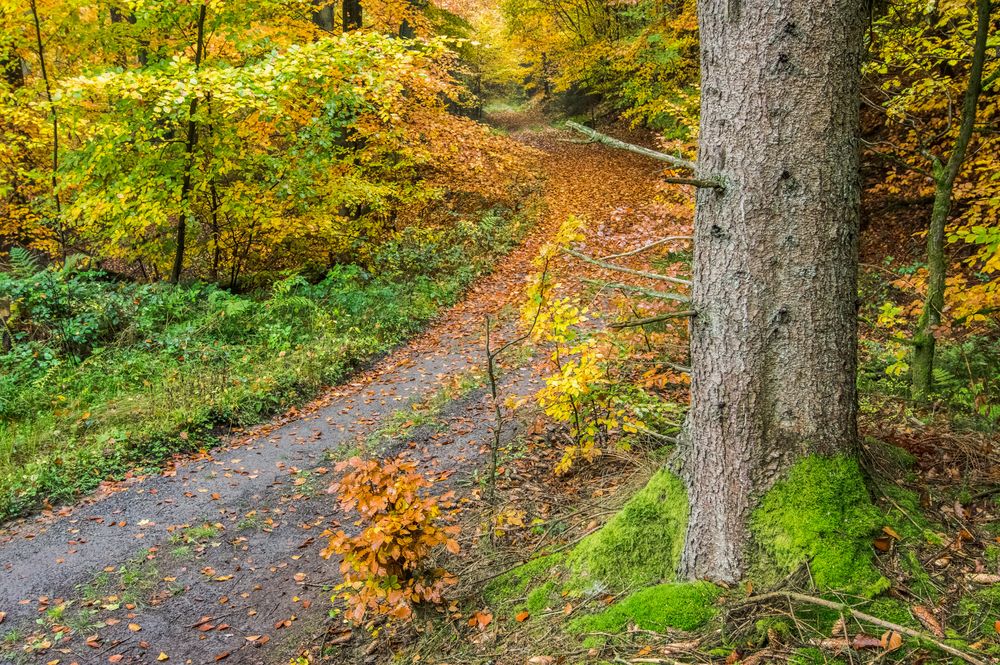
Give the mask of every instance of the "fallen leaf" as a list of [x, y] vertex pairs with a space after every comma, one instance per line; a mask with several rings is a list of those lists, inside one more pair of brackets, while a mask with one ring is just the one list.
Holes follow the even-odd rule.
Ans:
[[108, 660], [111, 663], [117, 663], [122, 661], [125, 655], [121, 654], [116, 654], [109, 657]]
[[898, 541], [902, 539], [900, 535], [892, 528], [889, 526], [884, 526], [882, 529], [883, 533], [884, 533], [893, 539]]
[[169, 657], [165, 652], [160, 652], [157, 658], [158, 661], [166, 661], [170, 658]]
[[886, 631], [882, 636], [880, 640], [880, 645], [888, 651], [893, 651], [899, 649], [902, 645], [902, 637], [897, 631]]
[[527, 611], [520, 611], [515, 617], [516, 622], [523, 622], [530, 617], [530, 613]]
[[933, 634], [937, 637], [946, 637], [940, 623], [931, 611], [927, 607], [920, 605], [914, 605], [911, 610], [915, 617]]
[[128, 625], [128, 629], [132, 632], [138, 632], [142, 630], [142, 626], [140, 624], [136, 623], [129, 623]]
[[477, 627], [484, 630], [493, 620], [493, 616], [491, 613], [483, 611], [477, 611], [474, 616], [468, 620], [468, 625], [471, 627]]

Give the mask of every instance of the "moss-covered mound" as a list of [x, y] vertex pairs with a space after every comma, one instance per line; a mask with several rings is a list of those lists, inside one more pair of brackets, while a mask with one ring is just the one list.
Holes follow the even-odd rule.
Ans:
[[809, 456], [800, 460], [762, 499], [751, 520], [751, 530], [759, 556], [753, 567], [754, 576], [766, 587], [808, 561], [813, 580], [820, 590], [832, 590], [869, 597], [888, 589], [890, 582], [877, 570], [873, 560], [872, 537], [884, 524], [884, 517], [871, 501], [864, 478], [856, 460], [843, 456], [826, 457]]
[[647, 588], [632, 594], [600, 613], [581, 617], [569, 622], [568, 631], [578, 633], [596, 632], [613, 634], [622, 632], [631, 624], [641, 629], [662, 632], [670, 628], [690, 631], [702, 627], [717, 614], [715, 602], [722, 589], [706, 582], [663, 584]]
[[499, 606], [505, 603], [518, 602], [525, 598], [529, 591], [536, 583], [552, 575], [556, 568], [563, 558], [563, 554], [550, 554], [530, 561], [511, 570], [489, 582], [483, 590], [483, 596], [492, 606]]
[[572, 576], [569, 587], [579, 589], [598, 587], [618, 590], [636, 588], [660, 581], [672, 580], [679, 563], [688, 516], [688, 500], [682, 481], [668, 470], [661, 470], [652, 477], [644, 488], [634, 495], [616, 515], [602, 528], [581, 541], [569, 556], [568, 563]]

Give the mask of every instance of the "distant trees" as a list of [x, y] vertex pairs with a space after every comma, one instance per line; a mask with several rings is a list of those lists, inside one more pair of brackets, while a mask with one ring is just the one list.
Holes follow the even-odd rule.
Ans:
[[0, 119], [6, 136], [21, 137], [0, 147], [0, 238], [4, 245], [29, 245], [58, 259], [75, 252], [142, 280], [210, 278], [236, 289], [247, 274], [302, 266], [320, 271], [339, 261], [359, 259], [381, 241], [415, 222], [432, 202], [461, 197], [512, 203], [507, 185], [525, 173], [502, 139], [447, 110], [461, 92], [453, 76], [455, 57], [443, 41], [429, 38], [411, 44], [395, 38], [397, 29], [360, 31], [361, 3], [345, 4], [347, 35], [318, 30], [311, 12], [266, 2], [238, 6], [146, 4], [129, 13], [106, 6], [94, 13], [63, 11], [62, 0], [44, 0], [35, 13], [9, 12], [0, 35], [6, 69], [0, 84]]

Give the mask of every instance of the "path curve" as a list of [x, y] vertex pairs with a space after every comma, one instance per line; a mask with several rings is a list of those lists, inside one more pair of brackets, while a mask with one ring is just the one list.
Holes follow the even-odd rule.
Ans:
[[[283, 424], [260, 427], [226, 446], [184, 462], [164, 474], [133, 480], [111, 493], [57, 513], [11, 523], [0, 531], [0, 612], [6, 613], [0, 632], [17, 631], [0, 663], [156, 663], [161, 651], [173, 663], [287, 663], [293, 648], [321, 629], [329, 600], [320, 584], [334, 577], [336, 566], [320, 558], [322, 529], [341, 520], [330, 497], [321, 491], [330, 481], [328, 451], [342, 449], [369, 433], [392, 412], [482, 363], [482, 320], [516, 303], [536, 252], [568, 213], [597, 220], [634, 203], [637, 190], [652, 196], [657, 166], [641, 158], [601, 146], [570, 143], [566, 134], [553, 130], [521, 131], [511, 122], [515, 138], [542, 151], [547, 213], [535, 232], [430, 328], [371, 369], [323, 396]], [[467, 479], [480, 464], [491, 421], [482, 390], [444, 407], [442, 431], [412, 437], [400, 444], [427, 472]], [[541, 385], [537, 370], [529, 364], [505, 376], [505, 394], [529, 394]], [[186, 526], [210, 525], [201, 542], [181, 543]], [[36, 648], [25, 652], [24, 638], [32, 633]], [[53, 609], [66, 600], [73, 601], [63, 613]]]

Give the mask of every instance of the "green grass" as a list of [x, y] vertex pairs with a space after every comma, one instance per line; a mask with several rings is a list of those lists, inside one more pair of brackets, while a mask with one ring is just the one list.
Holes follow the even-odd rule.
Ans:
[[527, 227], [526, 217], [494, 210], [477, 221], [458, 221], [453, 227], [433, 233], [407, 230], [381, 248], [369, 271], [359, 266], [338, 266], [316, 284], [293, 274], [260, 293], [239, 296], [209, 285], [172, 286], [114, 282], [99, 273], [48, 269], [32, 273], [0, 272], [0, 296], [15, 303], [9, 323], [15, 332], [13, 351], [0, 355], [0, 519], [16, 516], [44, 502], [66, 501], [95, 488], [103, 479], [120, 477], [132, 469], [154, 468], [170, 455], [211, 447], [228, 428], [251, 425], [311, 397], [422, 328], [443, 307], [455, 302], [474, 278], [490, 269], [496, 256], [512, 249]]

